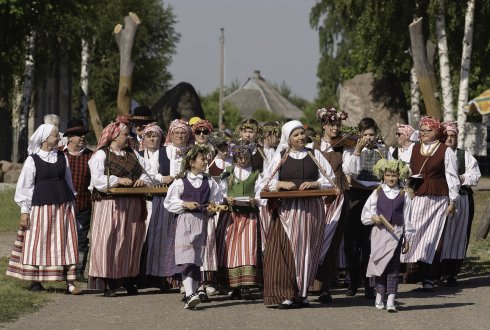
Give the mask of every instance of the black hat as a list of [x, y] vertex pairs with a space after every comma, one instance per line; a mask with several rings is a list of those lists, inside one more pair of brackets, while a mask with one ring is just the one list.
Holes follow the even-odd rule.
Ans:
[[90, 130], [86, 128], [83, 122], [79, 119], [70, 119], [67, 124], [67, 128], [63, 135], [64, 136], [72, 135], [76, 133], [81, 133], [86, 134], [91, 131]]
[[134, 109], [133, 114], [130, 118], [130, 121], [134, 122], [147, 123], [153, 122], [154, 120], [152, 117], [151, 109], [149, 107], [145, 106], [139, 106]]

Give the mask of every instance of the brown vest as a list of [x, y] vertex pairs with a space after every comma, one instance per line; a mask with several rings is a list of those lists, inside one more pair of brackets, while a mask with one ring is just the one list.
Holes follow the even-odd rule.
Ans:
[[[343, 171], [342, 167], [343, 159], [342, 160], [343, 152], [343, 147], [335, 147], [329, 152], [322, 152], [323, 156], [326, 158], [333, 170], [335, 175], [335, 182], [339, 188], [339, 189], [343, 191], [349, 189], [349, 186], [347, 178]], [[314, 141], [313, 148], [321, 152], [320, 148], [322, 143], [319, 141]]]
[[444, 159], [447, 146], [441, 143], [434, 154], [430, 156], [423, 168], [422, 167], [427, 158], [420, 153], [421, 145], [422, 144], [418, 143], [414, 145], [411, 156], [410, 167], [413, 175], [419, 174], [421, 167], [422, 171], [423, 182], [415, 192], [417, 196], [431, 195], [442, 196], [447, 196], [449, 192], [445, 174], [445, 163]]

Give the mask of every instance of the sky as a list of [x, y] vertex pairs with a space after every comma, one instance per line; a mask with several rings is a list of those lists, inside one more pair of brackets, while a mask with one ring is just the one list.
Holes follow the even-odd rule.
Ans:
[[319, 58], [318, 32], [309, 27], [309, 13], [316, 1], [310, 0], [163, 0], [165, 5], [171, 5], [177, 21], [175, 28], [181, 37], [169, 69], [173, 76], [173, 85], [183, 81], [191, 83], [197, 91], [204, 95], [208, 94], [219, 87], [219, 45], [220, 28], [224, 28], [225, 40], [225, 86], [236, 80], [242, 85], [256, 70], [260, 70], [262, 76], [269, 82], [280, 84], [284, 81], [291, 89], [293, 94], [311, 101], [316, 97], [316, 70]]

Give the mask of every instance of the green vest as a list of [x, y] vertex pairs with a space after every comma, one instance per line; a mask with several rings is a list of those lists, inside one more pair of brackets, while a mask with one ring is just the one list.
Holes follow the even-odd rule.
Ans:
[[[230, 173], [228, 181], [228, 190], [227, 195], [231, 197], [241, 197], [247, 196], [251, 198], [255, 198], [255, 183], [258, 178], [260, 174], [259, 170], [253, 170], [249, 176], [246, 180], [239, 180], [235, 177], [234, 172], [234, 167], [230, 166], [225, 169], [225, 171]], [[251, 211], [255, 211], [258, 209], [254, 206], [249, 207], [245, 206], [233, 206], [232, 209], [233, 212], [243, 213], [247, 213]]]

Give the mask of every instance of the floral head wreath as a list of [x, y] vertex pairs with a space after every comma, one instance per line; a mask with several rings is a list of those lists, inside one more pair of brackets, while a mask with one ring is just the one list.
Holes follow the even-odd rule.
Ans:
[[255, 131], [256, 133], [258, 130], [258, 126], [254, 124], [246, 123], [245, 123], [239, 126], [239, 131], [247, 129], [251, 129]]
[[348, 114], [344, 111], [342, 110], [338, 110], [334, 107], [329, 107], [331, 108], [324, 108], [318, 109], [316, 113], [317, 117], [318, 118], [322, 121], [328, 122], [340, 120], [345, 120], [348, 118]]
[[409, 177], [409, 169], [407, 165], [402, 161], [393, 159], [394, 160], [381, 159], [374, 165], [373, 170], [374, 174], [381, 180], [383, 180], [384, 175], [386, 171], [397, 172], [399, 175], [399, 180], [403, 181]]
[[231, 136], [223, 136], [222, 133], [218, 132], [212, 132], [209, 136], [208, 140], [211, 145], [216, 148], [219, 146], [226, 145], [231, 141]]
[[251, 155], [253, 151], [256, 147], [256, 144], [252, 143], [248, 143], [247, 141], [233, 141], [229, 143], [228, 150], [229, 155], [234, 158], [238, 156], [238, 155], [247, 154]]
[[185, 147], [181, 148], [182, 152], [184, 155], [181, 165], [179, 176], [180, 177], [184, 177], [185, 175], [186, 170], [189, 168], [191, 160], [195, 159], [198, 154], [203, 154], [208, 159], [207, 155], [212, 153], [212, 148], [208, 145], [207, 144], [201, 145], [196, 144], [191, 147]]
[[281, 124], [278, 122], [267, 122], [260, 128], [261, 138], [265, 138], [267, 136], [271, 135], [280, 136], [281, 132]]

